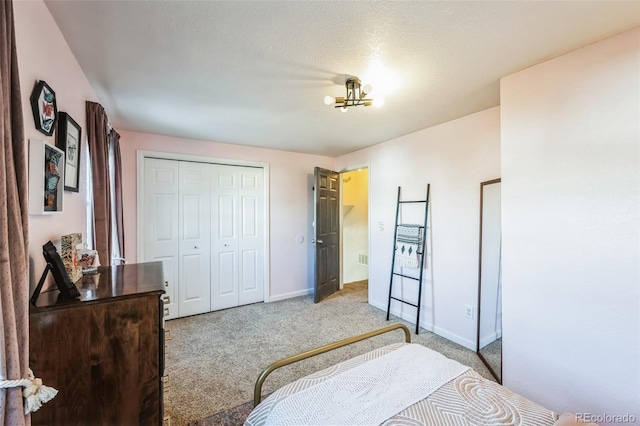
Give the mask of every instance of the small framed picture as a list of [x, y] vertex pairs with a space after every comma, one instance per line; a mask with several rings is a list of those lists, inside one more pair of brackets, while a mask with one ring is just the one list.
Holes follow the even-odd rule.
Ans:
[[57, 134], [57, 146], [64, 151], [66, 164], [65, 165], [64, 189], [68, 191], [79, 192], [80, 161], [81, 149], [81, 128], [73, 118], [68, 114], [64, 112], [60, 112]]
[[36, 129], [48, 136], [52, 135], [54, 131], [57, 119], [57, 105], [55, 92], [45, 81], [41, 80], [36, 83], [30, 98]]
[[51, 145], [44, 143], [44, 203], [43, 208], [44, 212], [62, 212], [62, 192], [61, 188], [62, 184], [60, 181], [61, 176], [64, 172], [64, 155], [63, 151]]

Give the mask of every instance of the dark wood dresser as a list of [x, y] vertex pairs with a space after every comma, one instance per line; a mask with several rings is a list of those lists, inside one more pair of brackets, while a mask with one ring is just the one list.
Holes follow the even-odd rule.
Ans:
[[86, 275], [77, 285], [82, 298], [73, 300], [65, 299], [56, 291], [41, 294], [30, 312], [30, 365], [36, 376], [43, 379], [44, 384], [56, 388], [59, 392], [56, 397], [32, 415], [32, 425], [162, 425], [162, 378], [164, 371], [164, 341], [163, 304], [164, 282], [161, 262], [99, 267], [97, 275]]

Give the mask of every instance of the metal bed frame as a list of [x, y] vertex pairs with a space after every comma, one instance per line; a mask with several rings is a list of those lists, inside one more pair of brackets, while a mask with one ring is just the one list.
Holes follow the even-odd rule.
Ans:
[[261, 401], [262, 386], [268, 375], [278, 368], [327, 352], [364, 340], [398, 329], [403, 329], [406, 343], [411, 343], [411, 333], [407, 326], [400, 324], [393, 324], [388, 326], [362, 334], [348, 338], [307, 351], [302, 353], [281, 359], [271, 364], [261, 373], [256, 382], [254, 389], [254, 407], [258, 405]]

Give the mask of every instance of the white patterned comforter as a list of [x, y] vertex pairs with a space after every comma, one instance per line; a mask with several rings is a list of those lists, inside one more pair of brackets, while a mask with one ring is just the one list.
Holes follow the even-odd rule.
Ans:
[[[498, 384], [482, 378], [478, 373], [470, 369], [442, 385], [426, 397], [380, 423], [385, 426], [398, 425], [436, 425], [440, 426], [451, 425], [486, 426], [509, 425], [552, 426], [558, 417], [554, 413], [512, 392]], [[402, 342], [375, 350], [302, 378], [277, 390], [255, 408], [245, 422], [245, 426], [263, 426], [273, 422], [271, 415], [278, 412], [278, 406], [289, 397], [340, 375], [369, 361], [390, 353], [406, 345]], [[371, 424], [365, 422], [351, 424]], [[299, 424], [313, 424], [303, 422]]]

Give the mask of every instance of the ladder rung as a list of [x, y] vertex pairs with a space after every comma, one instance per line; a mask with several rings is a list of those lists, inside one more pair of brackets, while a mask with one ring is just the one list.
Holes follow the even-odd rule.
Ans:
[[[398, 185], [395, 223], [396, 227], [394, 234], [394, 250], [391, 265], [390, 284], [388, 296], [387, 317], [386, 315], [387, 322], [390, 318], [391, 308], [391, 301], [394, 300], [417, 308], [416, 323], [416, 334], [419, 334], [420, 314], [421, 307], [422, 279], [424, 271], [424, 257], [427, 253], [427, 247], [426, 234], [430, 226], [428, 226], [428, 216], [430, 204], [430, 184], [427, 184], [426, 198], [423, 200], [401, 200], [401, 187]], [[394, 272], [398, 246], [398, 230], [403, 224], [399, 222], [400, 218], [401, 204], [411, 204], [409, 203], [420, 204], [424, 204], [424, 225], [414, 225], [406, 224], [405, 227], [416, 227], [420, 232], [420, 238], [412, 238], [418, 240], [415, 252], [418, 256], [420, 263], [419, 277], [406, 275], [401, 273]], [[417, 304], [412, 303], [392, 296], [394, 280], [394, 275], [417, 281], [418, 285], [418, 291]], [[406, 241], [407, 244], [411, 244]]]
[[394, 272], [393, 275], [401, 276], [402, 277], [412, 279], [419, 281], [421, 279], [419, 278], [397, 273]]
[[407, 304], [417, 308], [418, 306], [418, 305], [402, 300], [395, 297], [391, 296], [391, 299]]
[[[420, 254], [420, 255], [424, 254], [423, 252], [419, 251], [417, 251], [416, 254]], [[394, 249], [394, 250], [398, 250], [398, 247], [397, 247], [395, 248]], [[421, 243], [420, 245], [422, 245]]]
[[[416, 252], [416, 254], [421, 255], [425, 254], [422, 252]], [[398, 248], [395, 248], [395, 250], [398, 250]]]

